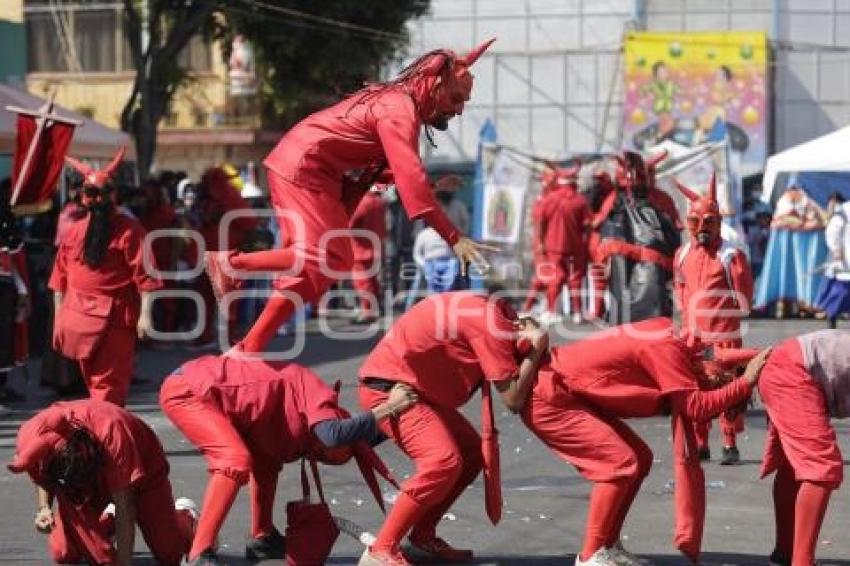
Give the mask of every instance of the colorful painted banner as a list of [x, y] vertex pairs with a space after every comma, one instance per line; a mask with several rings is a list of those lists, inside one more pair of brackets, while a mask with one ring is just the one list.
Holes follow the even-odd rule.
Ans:
[[485, 171], [483, 191], [483, 221], [482, 240], [510, 244], [517, 244], [520, 237], [520, 230], [523, 224], [524, 211], [523, 206], [530, 179], [530, 172], [527, 166], [521, 163], [506, 150], [500, 148], [495, 150], [495, 154], [490, 171]]
[[667, 139], [690, 148], [715, 139], [718, 130], [724, 123], [732, 151], [740, 158], [742, 175], [746, 175], [763, 170], [766, 156], [768, 114], [766, 78], [767, 70], [767, 40], [765, 32], [709, 32], [675, 33], [636, 32], [628, 35], [625, 46], [625, 65], [623, 146], [643, 152]]

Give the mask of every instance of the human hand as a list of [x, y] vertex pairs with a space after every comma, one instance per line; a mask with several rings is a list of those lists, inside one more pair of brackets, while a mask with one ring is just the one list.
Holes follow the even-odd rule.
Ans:
[[418, 402], [418, 395], [415, 390], [406, 384], [402, 383], [396, 383], [390, 391], [386, 402], [391, 413], [396, 416], [401, 414]]
[[484, 258], [481, 252], [486, 251], [497, 252], [501, 250], [497, 247], [477, 242], [469, 238], [463, 236], [453, 245], [453, 251], [460, 261], [462, 275], [467, 275], [467, 264], [474, 264], [483, 273], [489, 269], [489, 264]]
[[751, 386], [755, 386], [757, 384], [760, 377], [761, 371], [766, 363], [767, 359], [772, 351], [771, 347], [764, 349], [748, 363], [744, 372], [743, 377]]
[[47, 506], [43, 506], [36, 511], [34, 522], [36, 530], [42, 533], [49, 534], [55, 526], [54, 516], [51, 508]]
[[149, 315], [142, 314], [139, 319], [137, 325], [137, 335], [139, 339], [143, 339], [151, 334], [152, 328], [152, 322]]

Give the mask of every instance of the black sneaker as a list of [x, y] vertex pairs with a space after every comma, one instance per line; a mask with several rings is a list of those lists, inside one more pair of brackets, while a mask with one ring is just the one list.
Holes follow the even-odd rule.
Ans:
[[698, 454], [700, 461], [710, 461], [711, 457], [710, 447], [706, 446], [698, 449]]
[[215, 550], [211, 549], [206, 549], [199, 554], [195, 559], [186, 561], [187, 566], [222, 566], [225, 564], [223, 560], [219, 558]]
[[734, 446], [730, 447], [723, 447], [722, 452], [722, 457], [719, 465], [734, 465], [740, 463], [740, 455], [737, 447]]
[[791, 566], [791, 561], [790, 557], [779, 554], [778, 550], [774, 550], [771, 554], [769, 558], [769, 562], [770, 566]]
[[245, 553], [245, 558], [252, 562], [258, 562], [263, 560], [280, 559], [284, 559], [286, 550], [285, 545], [285, 537], [276, 530], [271, 534], [250, 540], [246, 546]]

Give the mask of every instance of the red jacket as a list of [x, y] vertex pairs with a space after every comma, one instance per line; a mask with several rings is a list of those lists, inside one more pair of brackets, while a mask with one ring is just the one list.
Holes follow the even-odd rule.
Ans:
[[263, 164], [287, 181], [303, 188], [328, 192], [343, 201], [343, 176], [348, 172], [376, 165], [384, 161], [392, 171], [402, 204], [411, 219], [422, 218], [453, 246], [461, 235], [446, 216], [434, 197], [429, 180], [419, 155], [419, 140], [422, 124], [417, 108], [417, 101], [425, 97], [424, 87], [421, 93], [413, 87], [394, 86], [375, 93], [357, 93], [330, 107], [309, 116], [290, 130], [267, 157]]
[[682, 315], [681, 335], [691, 347], [699, 342], [727, 347], [740, 347], [742, 342], [740, 334], [740, 319], [748, 314], [753, 294], [753, 279], [747, 258], [742, 251], [723, 241], [712, 247], [698, 246], [692, 240], [677, 249], [675, 260], [674, 292]]
[[586, 249], [586, 230], [591, 218], [591, 213], [586, 200], [573, 189], [567, 188], [556, 188], [545, 197], [541, 207], [540, 228], [543, 238], [544, 249], [546, 253], [569, 255], [576, 257], [583, 257]]

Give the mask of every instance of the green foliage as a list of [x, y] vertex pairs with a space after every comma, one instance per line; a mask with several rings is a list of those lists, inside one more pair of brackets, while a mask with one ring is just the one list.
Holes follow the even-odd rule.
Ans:
[[[221, 38], [228, 39], [239, 32], [254, 44], [266, 104], [265, 113], [278, 127], [287, 127], [311, 112], [323, 107], [360, 88], [365, 81], [378, 80], [383, 67], [401, 55], [408, 42], [406, 22], [427, 12], [431, 0], [264, 0], [252, 6], [243, 0], [233, 0], [226, 3], [225, 13], [228, 25], [218, 31]], [[322, 18], [324, 22], [299, 16], [295, 11]], [[344, 22], [358, 27], [352, 29], [333, 22]], [[289, 13], [275, 12], [274, 7], [285, 8]]]

